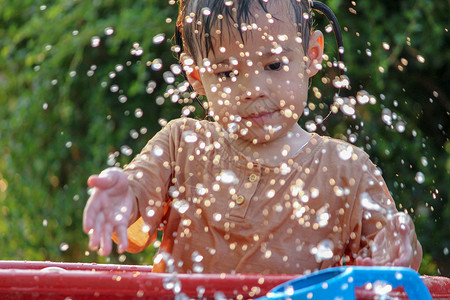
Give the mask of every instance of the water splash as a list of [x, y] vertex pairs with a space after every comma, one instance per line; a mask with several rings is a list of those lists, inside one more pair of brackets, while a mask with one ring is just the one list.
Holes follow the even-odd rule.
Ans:
[[313, 247], [310, 252], [314, 255], [317, 262], [321, 262], [321, 261], [330, 259], [333, 257], [334, 243], [329, 239], [324, 239], [317, 244], [317, 247]]
[[361, 194], [360, 199], [360, 203], [363, 208], [367, 210], [376, 211], [384, 211], [384, 208], [383, 208], [377, 203], [373, 200], [367, 192], [365, 192]]
[[239, 183], [239, 180], [235, 173], [231, 170], [225, 170], [221, 172], [217, 179], [217, 181], [219, 181], [225, 184], [235, 184]]

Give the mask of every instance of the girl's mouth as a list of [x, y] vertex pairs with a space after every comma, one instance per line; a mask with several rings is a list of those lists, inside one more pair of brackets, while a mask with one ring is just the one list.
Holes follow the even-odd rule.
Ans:
[[261, 126], [263, 125], [271, 119], [276, 112], [277, 111], [272, 111], [274, 112], [262, 112], [258, 114], [254, 114], [241, 118], [244, 120], [252, 122], [252, 124]]

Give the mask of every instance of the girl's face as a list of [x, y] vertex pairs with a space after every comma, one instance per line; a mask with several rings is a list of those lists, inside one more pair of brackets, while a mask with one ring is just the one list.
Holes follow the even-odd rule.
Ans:
[[[190, 80], [196, 90], [207, 96], [210, 110], [213, 114], [214, 118], [224, 129], [242, 139], [255, 143], [264, 143], [285, 135], [295, 125], [302, 114], [307, 101], [308, 83], [310, 77], [316, 73], [321, 61], [322, 49], [313, 42], [309, 44], [310, 49], [314, 48], [313, 53], [309, 53], [309, 58], [305, 57], [301, 42], [293, 22], [293, 18], [286, 7], [278, 9], [269, 5], [269, 11], [275, 11], [274, 18], [258, 8], [253, 13], [254, 23], [248, 25], [248, 29], [244, 33], [244, 43], [240, 38], [238, 30], [232, 26], [223, 26], [222, 43], [219, 43], [220, 37], [216, 36], [215, 55], [210, 53], [208, 57], [203, 59], [198, 59], [199, 77], [197, 81], [191, 77]], [[311, 36], [312, 42], [320, 34], [316, 32]], [[317, 60], [312, 64], [311, 59]]]

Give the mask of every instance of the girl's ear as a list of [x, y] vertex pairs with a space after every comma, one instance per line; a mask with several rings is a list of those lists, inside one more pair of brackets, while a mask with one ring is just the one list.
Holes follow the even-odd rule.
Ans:
[[323, 59], [324, 43], [324, 38], [322, 32], [317, 30], [312, 33], [310, 37], [307, 56], [309, 57], [308, 76], [310, 77], [314, 76], [322, 67], [321, 64]]
[[205, 95], [205, 91], [203, 85], [201, 81], [199, 72], [197, 67], [193, 64], [189, 65], [189, 68], [184, 68], [184, 63], [188, 57], [183, 53], [180, 58], [180, 63], [182, 66], [184, 70], [187, 79], [195, 92], [201, 95]]
[[202, 83], [200, 77], [199, 72], [195, 67], [192, 72], [186, 72], [186, 76], [190, 84], [195, 92], [201, 95], [205, 95], [205, 90]]

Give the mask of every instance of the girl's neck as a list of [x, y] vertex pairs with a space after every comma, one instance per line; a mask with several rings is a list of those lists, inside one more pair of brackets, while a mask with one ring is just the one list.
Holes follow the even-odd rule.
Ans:
[[236, 141], [233, 143], [236, 147], [241, 152], [250, 160], [259, 162], [268, 165], [278, 165], [287, 159], [296, 156], [304, 146], [308, 143], [312, 136], [311, 134], [306, 131], [297, 124], [295, 124], [291, 130], [287, 134], [276, 139], [265, 143], [259, 143], [253, 144], [252, 142], [239, 139], [239, 142]]

